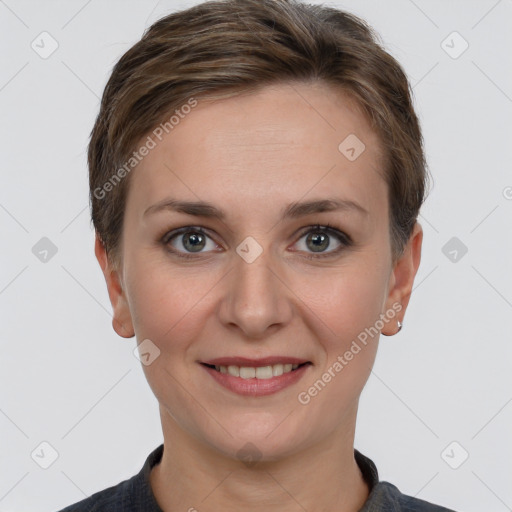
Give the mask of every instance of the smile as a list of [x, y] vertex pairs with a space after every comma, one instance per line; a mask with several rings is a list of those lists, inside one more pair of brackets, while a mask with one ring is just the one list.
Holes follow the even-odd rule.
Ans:
[[278, 362], [274, 358], [260, 361], [240, 360], [234, 361], [232, 357], [231, 361], [226, 359], [209, 361], [208, 363], [203, 362], [199, 363], [217, 383], [230, 391], [240, 395], [251, 396], [263, 396], [275, 393], [288, 387], [300, 380], [312, 364], [308, 361], [287, 358], [286, 362]]
[[234, 377], [239, 377], [243, 379], [249, 379], [253, 378], [265, 380], [285, 374], [297, 369], [301, 365], [297, 364], [279, 364], [255, 367], [230, 365], [229, 366], [219, 365], [212, 366], [217, 371], [224, 374], [228, 374]]

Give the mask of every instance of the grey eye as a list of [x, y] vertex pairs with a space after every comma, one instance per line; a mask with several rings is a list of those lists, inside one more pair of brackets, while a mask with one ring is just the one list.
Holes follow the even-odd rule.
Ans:
[[306, 243], [308, 247], [314, 252], [321, 252], [328, 248], [330, 244], [329, 235], [324, 233], [312, 232], [307, 235], [306, 239]]

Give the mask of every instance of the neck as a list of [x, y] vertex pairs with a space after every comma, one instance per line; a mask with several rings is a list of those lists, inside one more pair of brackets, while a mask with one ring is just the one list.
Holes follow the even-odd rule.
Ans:
[[207, 512], [222, 510], [228, 512], [243, 510], [249, 512], [284, 512], [302, 510], [313, 512], [336, 510], [340, 512], [356, 512], [361, 509], [369, 494], [369, 489], [354, 458], [353, 442], [354, 438], [355, 416], [351, 428], [333, 432], [332, 436], [306, 449], [275, 461], [259, 461], [252, 464], [227, 457], [204, 445], [199, 445], [197, 440], [178, 427], [169, 416], [163, 421], [164, 431], [164, 451], [162, 460], [151, 472], [150, 481], [153, 492], [162, 510], [168, 512], [179, 510]]

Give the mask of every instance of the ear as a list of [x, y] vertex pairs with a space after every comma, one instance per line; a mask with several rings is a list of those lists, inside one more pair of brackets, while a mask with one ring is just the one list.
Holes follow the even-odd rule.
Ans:
[[[395, 317], [402, 323], [408, 305], [415, 277], [420, 264], [423, 235], [423, 229], [417, 221], [402, 255], [395, 264], [390, 279], [387, 299], [385, 305], [385, 311], [396, 310], [396, 303], [400, 304], [401, 308]], [[398, 328], [395, 320], [387, 323], [381, 332], [386, 335], [391, 335], [396, 334]]]
[[116, 333], [120, 336], [126, 338], [130, 338], [134, 336], [134, 331], [125, 291], [122, 286], [122, 282], [118, 270], [115, 269], [107, 256], [105, 248], [97, 232], [96, 234], [95, 245], [95, 254], [104, 275], [106, 282], [110, 300], [113, 310], [112, 325]]

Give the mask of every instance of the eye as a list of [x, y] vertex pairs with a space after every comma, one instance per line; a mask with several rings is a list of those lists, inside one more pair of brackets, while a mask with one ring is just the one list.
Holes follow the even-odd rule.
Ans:
[[[336, 255], [344, 249], [352, 245], [352, 241], [350, 237], [342, 232], [328, 225], [323, 226], [319, 225], [310, 226], [302, 230], [299, 240], [295, 245], [299, 245], [298, 251], [309, 253], [305, 258], [310, 259], [326, 257]], [[168, 232], [161, 240], [164, 246], [171, 252], [179, 257], [187, 259], [192, 259], [200, 256], [201, 254], [213, 251], [218, 252], [219, 247], [207, 233], [201, 227], [187, 226]]]
[[[352, 242], [349, 236], [334, 228], [329, 225], [324, 226], [317, 225], [306, 228], [296, 245], [299, 245], [299, 250], [306, 252], [310, 251], [314, 253], [304, 257], [309, 259], [327, 257], [337, 254], [345, 248], [350, 246]], [[333, 248], [334, 245], [334, 250], [327, 251], [328, 248]], [[303, 238], [304, 242], [300, 242]]]
[[210, 238], [202, 228], [189, 226], [167, 233], [162, 240], [162, 241], [172, 252], [181, 257], [186, 258], [194, 258], [193, 253], [202, 253], [205, 248], [206, 252], [214, 250], [219, 246]]

